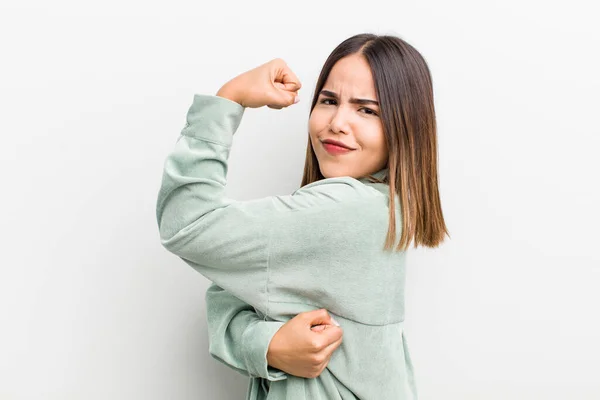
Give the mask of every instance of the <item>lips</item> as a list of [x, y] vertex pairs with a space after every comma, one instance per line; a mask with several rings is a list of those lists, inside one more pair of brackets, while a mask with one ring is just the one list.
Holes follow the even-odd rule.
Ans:
[[328, 144], [333, 145], [344, 148], [350, 150], [354, 150], [354, 149], [341, 142], [330, 139], [325, 139], [327, 140], [322, 140], [323, 144]]
[[324, 148], [327, 152], [328, 153], [335, 156], [345, 154], [354, 151], [353, 149], [350, 149], [326, 142], [322, 143], [322, 144]]

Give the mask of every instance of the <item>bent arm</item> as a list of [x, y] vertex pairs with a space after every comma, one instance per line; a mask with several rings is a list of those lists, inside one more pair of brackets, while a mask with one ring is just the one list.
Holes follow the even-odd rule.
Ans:
[[253, 307], [240, 300], [217, 285], [213, 283], [208, 289], [205, 297], [206, 301], [209, 338], [209, 351], [212, 357], [244, 375], [255, 377], [261, 377], [273, 381], [287, 379], [287, 373], [268, 365], [266, 356], [271, 339], [284, 323], [277, 321], [264, 321], [257, 313]]
[[269, 229], [260, 218], [247, 207], [250, 202], [237, 202], [224, 196], [229, 155], [233, 135], [241, 121], [244, 111], [241, 105], [223, 97], [196, 94], [186, 116], [186, 123], [173, 149], [165, 160], [161, 186], [156, 203], [156, 216], [159, 228], [161, 244], [172, 253], [178, 256], [211, 281], [234, 294], [247, 303], [261, 310], [266, 310], [266, 299], [264, 289], [266, 279], [269, 236]]
[[247, 201], [236, 201], [225, 197], [229, 154], [233, 141], [233, 136], [241, 121], [245, 108], [234, 101], [217, 96], [196, 94], [187, 114], [186, 123], [173, 149], [166, 159], [156, 206], [156, 216], [159, 228], [161, 244], [207, 278], [242, 301], [269, 317], [269, 277], [275, 269], [289, 268], [296, 269], [301, 267], [304, 261], [320, 255], [324, 257], [355, 251], [355, 232], [344, 228], [360, 226], [367, 230], [366, 223], [377, 226], [372, 214], [374, 197], [382, 196], [378, 192], [349, 177], [323, 179], [304, 186], [287, 196], [273, 196]]

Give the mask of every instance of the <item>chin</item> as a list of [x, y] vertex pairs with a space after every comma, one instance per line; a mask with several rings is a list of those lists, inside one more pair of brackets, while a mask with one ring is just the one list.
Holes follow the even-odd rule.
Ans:
[[320, 167], [320, 171], [324, 178], [332, 178], [346, 176], [350, 176], [349, 172], [345, 168], [338, 166], [325, 164], [324, 166]]

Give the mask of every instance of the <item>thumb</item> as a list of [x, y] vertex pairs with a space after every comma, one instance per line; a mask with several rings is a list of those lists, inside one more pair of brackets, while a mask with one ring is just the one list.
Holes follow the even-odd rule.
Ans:
[[[285, 107], [289, 106], [298, 102], [299, 98], [297, 92], [287, 90], [277, 87], [275, 89], [276, 104], [280, 106]], [[278, 85], [284, 85], [280, 84]]]
[[320, 334], [325, 336], [325, 340], [328, 345], [333, 343], [341, 339], [343, 335], [343, 329], [338, 326], [329, 326], [329, 328], [323, 330]]
[[285, 82], [281, 84], [285, 90], [290, 91], [294, 91], [294, 92], [298, 91], [301, 87], [302, 86], [298, 83], [300, 82]]
[[328, 325], [333, 325], [340, 326], [329, 314], [326, 309], [319, 309], [306, 313], [307, 320], [310, 326], [317, 325], [327, 324]]
[[294, 82], [279, 82], [275, 81], [277, 82], [273, 82], [273, 84], [276, 88], [291, 92], [297, 92], [301, 87], [302, 86], [298, 83]]

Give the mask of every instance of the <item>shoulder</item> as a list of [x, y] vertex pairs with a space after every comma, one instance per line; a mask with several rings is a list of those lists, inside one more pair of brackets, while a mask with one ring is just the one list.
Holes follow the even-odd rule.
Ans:
[[351, 249], [371, 243], [379, 247], [379, 241], [385, 239], [389, 222], [389, 195], [352, 177], [325, 178], [324, 179], [304, 186], [290, 195], [270, 197], [271, 204], [278, 212], [272, 214], [263, 222], [270, 230], [281, 246], [299, 246], [312, 249], [339, 248]]
[[386, 197], [382, 192], [354, 178], [347, 176], [342, 177], [327, 178], [311, 183], [300, 188], [291, 195], [296, 196], [312, 196], [319, 197], [325, 195], [330, 196], [332, 200], [343, 201], [350, 201]]
[[334, 208], [340, 210], [353, 208], [363, 204], [387, 206], [387, 196], [380, 191], [354, 178], [345, 176], [347, 177], [326, 178], [306, 185], [298, 189], [288, 196], [274, 196], [272, 199], [278, 209], [291, 211], [296, 210], [313, 210], [323, 208]]

